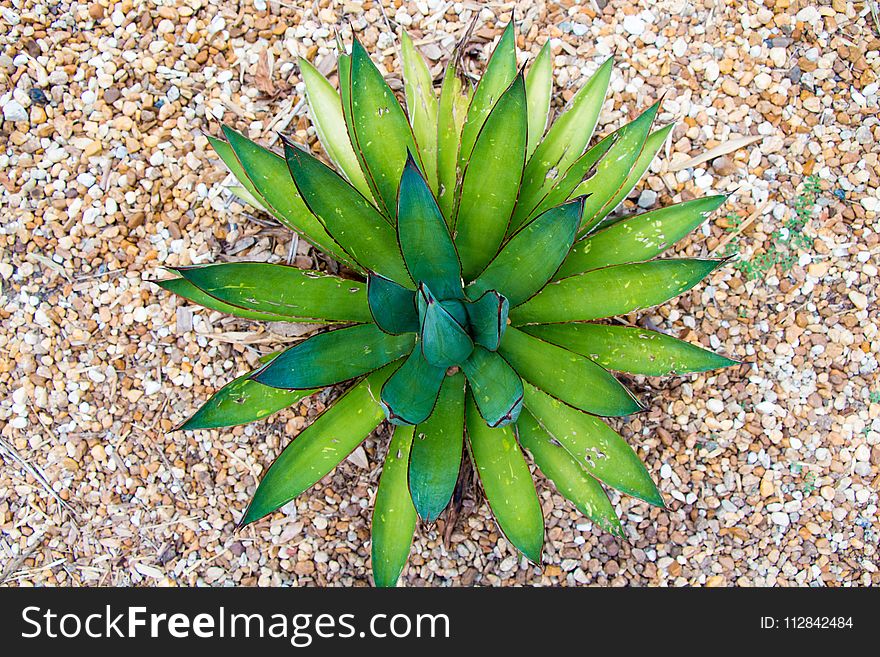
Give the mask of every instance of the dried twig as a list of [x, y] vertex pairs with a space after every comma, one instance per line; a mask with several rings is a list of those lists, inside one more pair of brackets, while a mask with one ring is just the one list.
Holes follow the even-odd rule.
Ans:
[[43, 532], [33, 544], [15, 558], [11, 559], [0, 573], [0, 584], [2, 584], [15, 573], [22, 564], [40, 547], [48, 532]]
[[733, 231], [728, 234], [712, 251], [710, 255], [714, 254], [724, 249], [725, 246], [739, 235], [755, 221], [758, 217], [762, 215], [764, 210], [769, 205], [769, 200], [754, 210], [752, 214]]
[[695, 167], [701, 164], [709, 161], [717, 157], [728, 154], [752, 144], [764, 138], [764, 135], [752, 135], [754, 136], [737, 137], [723, 142], [686, 161], [677, 164], [673, 164], [668, 167], [667, 171], [672, 172]]
[[17, 462], [26, 473], [30, 474], [51, 497], [63, 508], [69, 512], [74, 519], [74, 523], [77, 516], [76, 511], [55, 491], [40, 468], [29, 463], [15, 450], [15, 448], [4, 439], [0, 437], [0, 452], [8, 455], [13, 461]]

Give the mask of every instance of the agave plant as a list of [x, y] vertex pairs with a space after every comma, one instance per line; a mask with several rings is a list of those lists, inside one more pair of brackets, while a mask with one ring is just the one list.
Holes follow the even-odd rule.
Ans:
[[372, 512], [372, 565], [376, 585], [394, 585], [406, 563], [418, 519], [434, 522], [449, 503], [466, 453], [504, 536], [529, 560], [540, 563], [544, 535], [542, 511], [524, 450], [564, 497], [603, 530], [622, 536], [622, 529], [604, 485], [662, 508], [663, 498], [636, 453], [601, 417], [623, 417], [644, 407], [610, 371], [653, 376], [705, 371], [735, 362], [664, 334], [628, 325], [596, 322], [663, 303], [693, 287], [723, 261], [707, 259], [655, 259], [691, 231], [724, 201], [723, 195], [699, 199], [621, 219], [608, 217], [639, 181], [671, 130], [653, 128], [659, 105], [590, 146], [611, 75], [611, 60], [604, 62], [547, 131], [552, 85], [551, 51], [546, 43], [526, 74], [517, 65], [513, 24], [507, 26], [476, 87], [463, 74], [458, 52], [447, 66], [438, 95], [428, 68], [406, 33], [401, 36], [406, 112], [358, 40], [338, 56], [339, 93], [308, 61], [300, 61], [312, 122], [332, 168], [285, 137], [282, 157], [224, 126], [225, 140], [209, 140], [240, 184], [234, 191], [254, 207], [262, 208], [341, 265], [339, 275], [267, 263], [235, 263], [175, 268], [176, 277], [158, 285], [204, 307], [255, 320], [327, 323], [330, 329], [264, 357], [262, 366], [226, 384], [180, 427], [189, 430], [232, 426], [262, 419], [328, 386], [347, 384], [347, 390], [285, 448], [263, 477], [241, 523], [252, 523], [282, 506], [319, 481], [385, 420], [394, 426]]

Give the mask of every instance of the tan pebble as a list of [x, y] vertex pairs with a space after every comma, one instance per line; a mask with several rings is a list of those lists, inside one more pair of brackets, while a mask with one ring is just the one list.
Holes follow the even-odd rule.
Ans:
[[104, 9], [101, 5], [97, 3], [93, 3], [89, 8], [89, 15], [92, 19], [97, 20], [101, 19], [104, 15]]
[[822, 262], [812, 263], [807, 267], [807, 271], [808, 275], [815, 277], [820, 278], [826, 275], [828, 271], [830, 266], [826, 260]]
[[101, 142], [96, 139], [88, 144], [85, 148], [83, 152], [86, 157], [92, 157], [98, 155], [103, 149]]
[[771, 497], [775, 492], [775, 488], [771, 480], [765, 477], [760, 484], [760, 493], [763, 498]]
[[46, 111], [41, 107], [36, 105], [31, 108], [30, 116], [30, 120], [33, 125], [39, 125], [45, 123], [47, 119]]
[[160, 17], [174, 21], [178, 19], [178, 11], [174, 7], [166, 6], [160, 6], [157, 11]]
[[730, 96], [739, 96], [739, 85], [733, 80], [727, 77], [722, 83], [722, 91], [726, 94]]
[[99, 443], [91, 448], [90, 452], [93, 459], [97, 461], [101, 462], [105, 461], [107, 457], [106, 452], [103, 446]]
[[713, 160], [712, 167], [715, 172], [722, 176], [732, 175], [737, 169], [734, 162], [728, 156], [721, 156]]
[[720, 587], [725, 585], [725, 578], [720, 575], [716, 575], [709, 578], [706, 582], [706, 587]]
[[850, 291], [848, 295], [850, 300], [857, 309], [862, 310], [867, 308], [868, 302], [867, 296], [857, 291], [853, 290], [854, 291]]
[[822, 105], [820, 99], [815, 96], [809, 96], [803, 100], [803, 105], [804, 109], [814, 113], [818, 113], [821, 109]]
[[146, 57], [141, 61], [141, 65], [144, 70], [151, 73], [157, 71], [157, 64], [155, 60], [150, 57]]

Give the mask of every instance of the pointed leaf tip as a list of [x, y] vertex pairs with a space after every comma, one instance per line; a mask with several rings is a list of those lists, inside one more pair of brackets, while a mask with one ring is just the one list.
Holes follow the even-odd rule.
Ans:
[[413, 349], [401, 367], [390, 377], [381, 390], [381, 402], [390, 423], [397, 425], [415, 425], [425, 421], [431, 414], [436, 403], [445, 374], [445, 368], [437, 367], [428, 362], [419, 349]]

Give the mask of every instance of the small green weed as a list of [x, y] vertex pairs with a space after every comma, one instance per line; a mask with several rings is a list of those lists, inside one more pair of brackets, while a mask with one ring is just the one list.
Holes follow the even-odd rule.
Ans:
[[814, 472], [810, 471], [804, 477], [803, 485], [802, 486], [802, 490], [805, 495], [809, 495], [817, 489], [816, 480], [817, 482], [817, 477]]
[[[812, 241], [805, 231], [811, 218], [821, 191], [818, 178], [811, 175], [804, 180], [803, 188], [794, 201], [794, 215], [785, 220], [782, 225], [771, 232], [771, 243], [765, 251], [750, 258], [741, 258], [734, 265], [749, 280], [754, 280], [764, 276], [778, 264], [783, 273], [787, 273], [797, 261], [799, 254], [811, 247]], [[738, 234], [726, 244], [722, 254], [728, 256], [740, 254], [743, 238], [742, 234]], [[744, 218], [732, 212], [727, 217], [727, 233], [738, 233]]]

